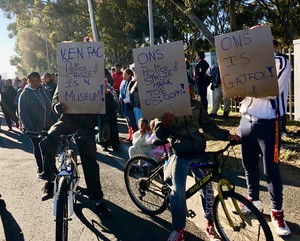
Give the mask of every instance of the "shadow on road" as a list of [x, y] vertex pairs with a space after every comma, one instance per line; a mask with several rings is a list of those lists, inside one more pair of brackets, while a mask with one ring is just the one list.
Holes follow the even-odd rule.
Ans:
[[13, 129], [13, 131], [7, 131], [2, 128], [0, 132], [2, 134], [0, 138], [0, 147], [10, 149], [16, 149], [22, 150], [26, 152], [31, 153], [32, 151], [32, 146], [29, 137], [22, 133], [18, 130]]
[[[81, 196], [77, 198], [79, 202], [75, 208], [75, 212], [77, 216], [85, 226], [91, 230], [95, 235], [98, 240], [110, 241], [112, 236], [115, 238], [112, 240], [125, 241], [141, 241], [166, 240], [169, 234], [172, 229], [172, 225], [168, 222], [156, 216], [152, 218], [154, 222], [139, 217], [134, 214], [129, 212], [121, 207], [116, 205], [112, 202], [106, 201], [107, 205], [111, 210], [114, 216], [110, 219], [96, 219], [89, 220], [84, 216], [82, 211], [84, 208], [88, 208], [93, 211], [94, 211], [93, 203], [85, 197]], [[191, 233], [187, 232], [186, 234], [190, 241], [198, 240], [200, 239]]]
[[5, 236], [3, 240], [10, 241], [24, 241], [24, 238], [23, 233], [20, 227], [12, 215], [6, 208], [6, 204], [4, 200], [2, 199], [0, 199], [0, 215]]

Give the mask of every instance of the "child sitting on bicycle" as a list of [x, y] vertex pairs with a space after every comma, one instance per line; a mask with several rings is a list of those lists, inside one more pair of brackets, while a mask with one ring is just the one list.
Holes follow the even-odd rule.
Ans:
[[[185, 193], [187, 175], [190, 168], [196, 180], [198, 180], [206, 174], [204, 170], [190, 166], [191, 163], [203, 159], [206, 146], [206, 142], [205, 138], [199, 131], [200, 127], [206, 132], [220, 140], [234, 140], [239, 141], [240, 137], [236, 135], [232, 135], [226, 130], [220, 129], [208, 116], [201, 103], [197, 100], [191, 98], [192, 116], [182, 116], [176, 117], [174, 114], [168, 113], [163, 114], [161, 119], [155, 119], [155, 130], [158, 138], [164, 140], [170, 138], [172, 149], [174, 154], [169, 158], [169, 161], [164, 171], [164, 176], [166, 183], [170, 185], [171, 191], [169, 195], [171, 207], [172, 221], [174, 230], [169, 236], [168, 241], [180, 241], [184, 240], [184, 229], [186, 225], [186, 215], [187, 211]], [[205, 232], [211, 241], [215, 241], [220, 240], [215, 233], [213, 221], [213, 193], [212, 184], [208, 183], [201, 191], [201, 199], [205, 217], [207, 221]]]

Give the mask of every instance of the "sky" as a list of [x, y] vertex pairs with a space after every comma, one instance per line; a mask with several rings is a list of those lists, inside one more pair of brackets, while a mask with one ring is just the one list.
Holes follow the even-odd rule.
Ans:
[[2, 11], [0, 11], [0, 75], [2, 75], [2, 78], [6, 79], [7, 78], [14, 78], [15, 76], [15, 67], [11, 66], [10, 63], [10, 57], [16, 54], [14, 50], [16, 40], [14, 39], [16, 38], [10, 39], [8, 36], [9, 32], [7, 31], [7, 27], [11, 21], [4, 17], [4, 15]]

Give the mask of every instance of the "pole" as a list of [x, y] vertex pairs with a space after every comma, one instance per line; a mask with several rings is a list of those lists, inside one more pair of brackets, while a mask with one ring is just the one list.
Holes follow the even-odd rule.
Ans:
[[150, 42], [150, 46], [153, 46], [154, 44], [154, 37], [153, 22], [153, 17], [152, 4], [152, 0], [148, 0], [148, 10], [149, 26], [149, 30]]
[[88, 6], [90, 18], [91, 24], [93, 35], [94, 41], [97, 42], [99, 41], [98, 34], [96, 28], [96, 26], [94, 18], [93, 8], [92, 4], [92, 0], [88, 0], [87, 3], [88, 1]]
[[48, 68], [48, 72], [50, 72], [50, 68], [49, 57], [49, 53], [47, 39], [45, 38], [46, 49], [46, 53]]

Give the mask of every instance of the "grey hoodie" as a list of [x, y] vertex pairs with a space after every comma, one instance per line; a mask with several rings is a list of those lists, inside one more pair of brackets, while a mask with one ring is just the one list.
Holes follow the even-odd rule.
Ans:
[[56, 114], [52, 112], [51, 108], [51, 104], [52, 100], [49, 91], [42, 87], [38, 88], [37, 90], [32, 88], [30, 85], [26, 85], [24, 89], [19, 98], [18, 109], [20, 119], [23, 125], [25, 130], [34, 131], [39, 131], [47, 129], [56, 121]]

